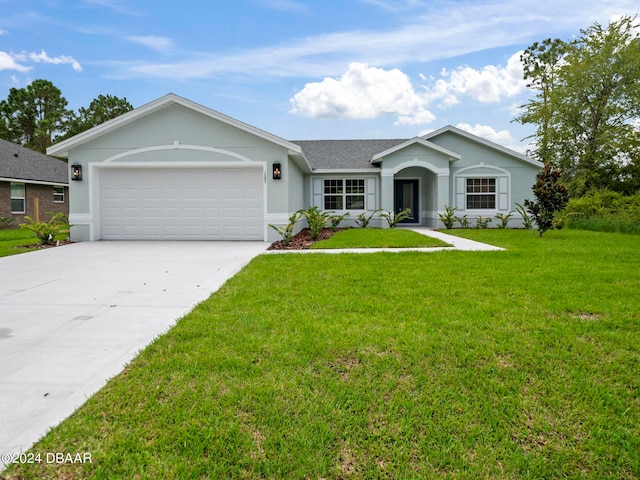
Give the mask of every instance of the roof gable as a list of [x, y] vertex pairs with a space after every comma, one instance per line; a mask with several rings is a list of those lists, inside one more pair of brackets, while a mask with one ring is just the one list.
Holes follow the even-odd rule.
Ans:
[[66, 162], [40, 153], [14, 143], [0, 139], [0, 179], [5, 180], [17, 180], [27, 182], [63, 185], [67, 185], [69, 180], [69, 174]]
[[170, 105], [179, 105], [239, 129], [285, 148], [293, 155], [302, 155], [301, 147], [277, 136], [203, 106], [172, 93], [170, 93], [158, 99], [135, 109], [52, 146], [47, 149], [47, 154], [68, 157], [69, 150], [91, 141], [95, 138], [123, 127], [146, 116], [158, 111]]
[[460, 129], [450, 125], [446, 126], [422, 136], [423, 139], [433, 142], [434, 139], [446, 133], [451, 133], [465, 138], [472, 141], [483, 145], [492, 149], [508, 155], [520, 161], [539, 167], [542, 165], [535, 160], [527, 156], [508, 148], [483, 138]]
[[371, 159], [371, 163], [380, 163], [384, 157], [406, 148], [412, 145], [420, 145], [429, 149], [434, 150], [447, 156], [452, 160], [460, 160], [461, 155], [448, 149], [428, 141], [420, 137], [415, 137], [405, 141], [386, 150], [373, 155]]

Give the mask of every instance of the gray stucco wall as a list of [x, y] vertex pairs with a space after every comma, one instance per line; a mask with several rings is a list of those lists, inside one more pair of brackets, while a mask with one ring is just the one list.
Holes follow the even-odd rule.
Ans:
[[291, 193], [295, 196], [293, 201], [299, 203], [302, 193], [290, 188], [288, 180], [272, 180], [271, 169], [273, 162], [278, 161], [285, 167], [285, 175], [295, 182], [299, 181], [301, 174], [294, 163], [289, 164], [286, 148], [221, 121], [207, 116], [178, 104], [171, 104], [158, 111], [151, 113], [113, 131], [108, 132], [74, 148], [69, 151], [69, 163], [80, 163], [83, 168], [83, 181], [70, 183], [70, 214], [73, 218], [72, 238], [79, 241], [89, 239], [89, 227], [85, 224], [95, 220], [98, 212], [90, 210], [91, 206], [97, 210], [98, 183], [94, 177], [99, 176], [98, 170], [91, 167], [108, 161], [114, 165], [135, 162], [173, 163], [204, 162], [212, 166], [238, 163], [257, 162], [266, 169], [267, 195], [267, 213], [287, 212]]

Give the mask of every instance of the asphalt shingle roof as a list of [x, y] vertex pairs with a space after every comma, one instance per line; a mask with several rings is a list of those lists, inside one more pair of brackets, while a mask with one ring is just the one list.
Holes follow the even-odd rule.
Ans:
[[19, 180], [44, 182], [62, 184], [68, 184], [69, 179], [69, 175], [67, 163], [5, 140], [0, 139], [0, 178], [6, 178]]
[[313, 169], [355, 169], [378, 168], [370, 163], [372, 156], [389, 149], [407, 140], [408, 139], [372, 139], [368, 140], [312, 140], [296, 141], [290, 141], [302, 147], [306, 158]]

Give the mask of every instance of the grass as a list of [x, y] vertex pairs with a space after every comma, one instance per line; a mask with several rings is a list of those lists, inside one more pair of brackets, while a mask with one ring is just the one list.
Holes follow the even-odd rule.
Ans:
[[36, 236], [32, 231], [17, 228], [15, 229], [0, 229], [0, 257], [22, 253], [38, 249], [38, 247], [28, 248], [16, 248], [23, 246], [37, 244], [39, 242]]
[[140, 355], [115, 379], [33, 447], [33, 452], [92, 452], [92, 464], [23, 465], [3, 473], [8, 479], [201, 478], [434, 478], [457, 479], [496, 478], [557, 478], [616, 479], [640, 477], [640, 247], [637, 236], [566, 230], [548, 232], [540, 239], [534, 230], [469, 230], [448, 232], [507, 248], [504, 252], [419, 252], [327, 255], [265, 255], [257, 258]]
[[329, 238], [316, 243], [311, 246], [312, 249], [331, 249], [354, 248], [399, 248], [422, 247], [435, 247], [450, 246], [450, 245], [437, 239], [426, 236], [410, 230], [400, 229], [354, 228], [338, 232]]

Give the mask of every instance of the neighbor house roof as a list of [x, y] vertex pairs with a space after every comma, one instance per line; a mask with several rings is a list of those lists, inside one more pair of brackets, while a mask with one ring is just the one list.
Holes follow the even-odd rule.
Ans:
[[63, 185], [67, 185], [69, 181], [69, 173], [67, 163], [58, 159], [45, 155], [22, 146], [2, 139], [0, 139], [0, 181], [22, 181], [26, 183], [33, 183]]
[[301, 146], [306, 159], [314, 170], [326, 170], [377, 169], [377, 166], [371, 164], [372, 157], [379, 153], [390, 149], [406, 141], [406, 139], [372, 139], [368, 140], [315, 140], [291, 141]]

